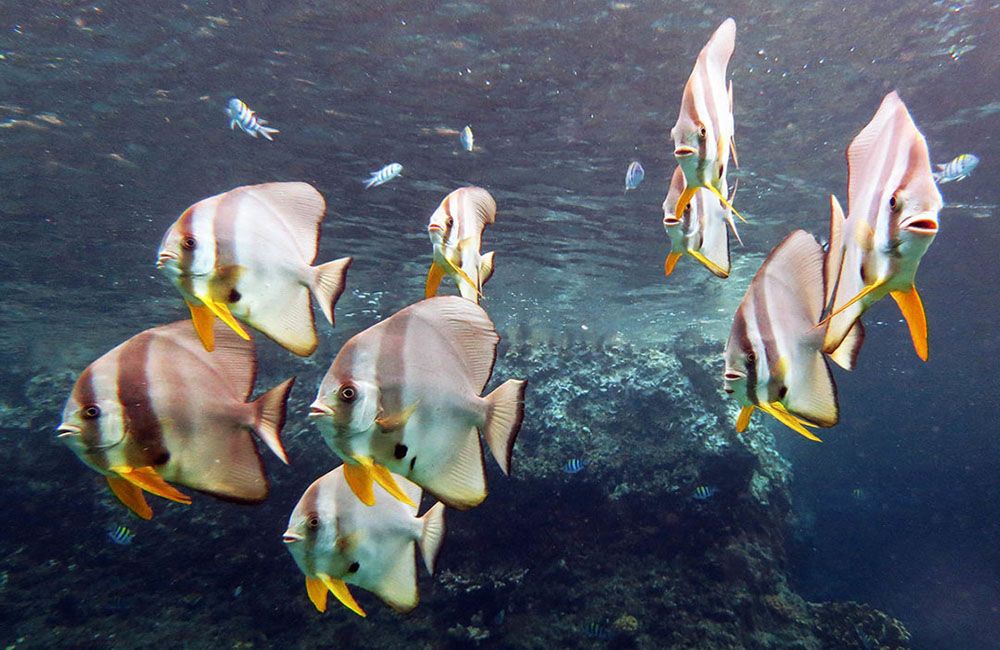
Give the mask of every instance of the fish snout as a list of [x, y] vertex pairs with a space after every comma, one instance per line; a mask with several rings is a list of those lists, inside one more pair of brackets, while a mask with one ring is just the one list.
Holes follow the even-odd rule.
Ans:
[[283, 543], [290, 544], [298, 542], [303, 541], [303, 537], [297, 533], [289, 530], [283, 534], [282, 539]]
[[156, 269], [162, 269], [170, 262], [175, 261], [178, 259], [176, 254], [168, 251], [161, 251], [158, 256], [156, 264]]
[[664, 227], [675, 227], [681, 223], [681, 219], [676, 218], [674, 214], [670, 213], [663, 217], [663, 223]]
[[727, 370], [724, 375], [724, 386], [723, 388], [726, 393], [731, 395], [735, 393], [735, 389], [732, 384], [745, 378], [744, 375], [736, 371], [731, 370]]
[[63, 423], [58, 426], [56, 430], [57, 438], [62, 439], [72, 436], [80, 435], [83, 432], [80, 428], [74, 425]]
[[916, 214], [904, 221], [901, 225], [902, 228], [914, 234], [928, 236], [936, 234], [939, 226], [937, 213], [933, 211], [928, 211]]
[[434, 223], [430, 223], [427, 228], [429, 233], [438, 233], [443, 231], [443, 227], [438, 224]]
[[676, 147], [674, 152], [675, 158], [685, 158], [689, 156], [697, 154], [697, 150], [693, 147], [686, 145], [682, 145], [677, 147]]
[[335, 415], [335, 411], [325, 404], [317, 400], [317, 401], [310, 405], [309, 418], [332, 417]]

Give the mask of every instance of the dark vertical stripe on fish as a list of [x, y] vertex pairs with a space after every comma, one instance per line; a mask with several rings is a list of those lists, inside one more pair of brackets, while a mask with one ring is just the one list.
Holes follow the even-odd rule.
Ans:
[[[196, 247], [190, 250], [181, 245], [179, 252], [178, 266], [181, 271], [179, 279], [179, 283], [184, 292], [188, 295], [193, 295], [193, 290], [190, 272], [193, 265], [198, 243], [196, 241]], [[193, 238], [193, 215], [194, 207], [192, 206], [185, 210], [179, 218], [177, 224], [177, 228], [182, 238]]]
[[150, 360], [150, 349], [155, 335], [145, 332], [130, 339], [122, 348], [118, 357], [117, 384], [118, 400], [122, 407], [126, 436], [130, 442], [127, 454], [128, 460], [135, 466], [160, 465], [169, 460], [169, 453], [164, 445], [160, 423], [154, 411], [150, 395], [150, 385], [148, 375], [148, 368]]
[[[740, 305], [735, 315], [733, 328], [737, 333], [737, 337], [738, 345], [745, 355], [754, 352], [752, 344], [747, 334], [747, 322], [744, 313], [744, 306]], [[758, 404], [757, 394], [757, 390], [758, 377], [757, 373], [756, 362], [752, 362], [746, 368], [746, 387], [748, 399], [754, 404]]]

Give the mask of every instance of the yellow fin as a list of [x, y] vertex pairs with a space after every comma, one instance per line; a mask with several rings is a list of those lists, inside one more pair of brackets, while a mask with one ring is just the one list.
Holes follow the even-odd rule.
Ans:
[[697, 187], [685, 187], [685, 188], [678, 199], [675, 208], [674, 216], [676, 220], [681, 220], [685, 210], [699, 188]]
[[919, 358], [926, 362], [928, 357], [927, 327], [926, 318], [921, 298], [915, 286], [911, 286], [910, 291], [892, 291], [890, 294], [899, 307], [908, 325], [914, 348]]
[[325, 612], [327, 607], [327, 597], [328, 591], [326, 586], [321, 579], [306, 576], [305, 580], [306, 584], [307, 593], [311, 602], [320, 613]]
[[801, 420], [790, 413], [785, 408], [780, 402], [772, 402], [772, 403], [759, 405], [760, 408], [774, 417], [780, 422], [808, 439], [818, 442], [823, 441], [806, 429]]
[[688, 249], [688, 253], [716, 275], [723, 278], [728, 278], [729, 273], [711, 261], [699, 251]]
[[319, 578], [331, 593], [346, 607], [361, 617], [366, 617], [366, 613], [355, 600], [351, 594], [345, 582], [325, 574], [319, 574]]
[[398, 485], [390, 471], [383, 466], [374, 463], [371, 468], [372, 475], [375, 481], [391, 495], [401, 502], [412, 507], [417, 507], [415, 503], [406, 495]]
[[821, 327], [830, 321], [833, 317], [842, 312], [877, 289], [884, 285], [884, 281], [881, 280], [867, 286], [849, 301], [829, 314], [817, 324], [817, 327]]
[[665, 261], [664, 268], [665, 276], [670, 276], [674, 270], [677, 263], [683, 255], [683, 253], [669, 252]]
[[197, 296], [209, 310], [233, 330], [237, 335], [246, 340], [250, 340], [250, 337], [231, 313], [228, 306], [224, 303], [215, 301], [208, 297]]
[[141, 518], [147, 520], [151, 519], [153, 514], [152, 510], [146, 501], [141, 489], [124, 479], [114, 476], [105, 476], [106, 480], [111, 490], [116, 497], [135, 514]]
[[711, 185], [704, 186], [711, 191], [723, 204], [726, 207], [744, 223], [748, 223], [748, 221], [733, 207], [731, 203], [718, 189]]
[[344, 461], [344, 477], [351, 489], [361, 502], [368, 506], [374, 505], [375, 499], [373, 488], [373, 478], [371, 468], [371, 460], [367, 458], [368, 464], [361, 464], [360, 459], [355, 459], [359, 464]]
[[736, 431], [741, 433], [745, 431], [749, 424], [753, 413], [755, 409], [755, 406], [751, 405], [742, 407], [736, 421]]
[[206, 351], [211, 352], [214, 350], [214, 333], [213, 329], [214, 315], [212, 311], [207, 307], [203, 305], [199, 306], [187, 301], [185, 301], [190, 311], [194, 328]]
[[445, 269], [433, 261], [429, 270], [425, 284], [425, 297], [428, 298], [436, 296], [438, 288], [445, 273]]
[[461, 279], [465, 281], [473, 288], [474, 288], [477, 294], [480, 298], [484, 297], [479, 288], [476, 282], [471, 279], [465, 271], [445, 257], [446, 262], [451, 266], [453, 272], [458, 275]]
[[151, 493], [166, 499], [185, 504], [191, 504], [191, 498], [169, 484], [150, 466], [135, 468], [127, 466], [117, 466], [109, 468], [128, 482]]
[[385, 416], [377, 418], [376, 422], [383, 432], [388, 432], [395, 431], [402, 428], [415, 411], [419, 403], [419, 399], [418, 401], [407, 407], [400, 413], [395, 415]]

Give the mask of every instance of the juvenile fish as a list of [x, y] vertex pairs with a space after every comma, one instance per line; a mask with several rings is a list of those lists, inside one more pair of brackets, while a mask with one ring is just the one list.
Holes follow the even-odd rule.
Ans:
[[920, 261], [937, 235], [942, 199], [932, 175], [927, 144], [898, 95], [893, 92], [886, 96], [872, 120], [854, 139], [848, 148], [849, 205], [846, 219], [835, 200], [832, 207], [827, 287], [836, 287], [832, 297], [824, 348], [840, 366], [852, 369], [863, 341], [861, 318], [867, 309], [887, 295], [892, 295], [907, 322], [915, 351], [925, 362], [928, 354], [926, 316], [914, 282]]
[[125, 526], [120, 525], [111, 528], [108, 532], [108, 536], [111, 541], [117, 545], [127, 546], [133, 542], [135, 535], [132, 530]]
[[939, 184], [962, 180], [970, 175], [979, 163], [980, 159], [973, 154], [962, 154], [945, 164], [937, 164], [938, 171], [933, 173], [934, 180]]
[[320, 225], [326, 210], [324, 198], [308, 183], [290, 182], [245, 186], [203, 200], [188, 208], [166, 232], [160, 247], [157, 266], [177, 288], [189, 307], [194, 325], [207, 351], [213, 350], [212, 323], [217, 316], [243, 338], [250, 338], [239, 322], [250, 325], [295, 354], [308, 357], [318, 345], [310, 294], [314, 296], [328, 322], [334, 324], [334, 306], [344, 289], [350, 256], [317, 266], [311, 266], [318, 249]]
[[580, 472], [586, 467], [586, 462], [578, 458], [574, 458], [567, 461], [562, 468], [564, 473], [573, 474]]
[[835, 426], [839, 418], [839, 410], [834, 382], [822, 350], [825, 330], [819, 323], [825, 302], [824, 283], [824, 255], [820, 245], [813, 236], [797, 229], [771, 251], [753, 279], [736, 312], [724, 354], [725, 367], [724, 390], [736, 398], [741, 407], [736, 426], [737, 432], [745, 430], [755, 409], [761, 409], [810, 440], [820, 441], [808, 428]]
[[492, 275], [494, 268], [494, 253], [480, 254], [482, 233], [487, 225], [494, 223], [497, 209], [495, 201], [488, 191], [478, 187], [464, 187], [449, 193], [431, 216], [427, 228], [432, 245], [432, 262], [425, 284], [425, 297], [435, 296], [443, 276], [448, 275], [454, 279], [462, 296], [477, 303], [482, 293], [483, 286]]
[[463, 148], [468, 152], [472, 152], [474, 148], [474, 135], [471, 126], [466, 125], [462, 131], [460, 137], [460, 142]]
[[[707, 188], [727, 207], [732, 208], [720, 182], [726, 177], [731, 152], [735, 162], [733, 99], [732, 83], [726, 84], [727, 66], [735, 47], [736, 24], [730, 17], [722, 23], [701, 51], [684, 89], [678, 120], [671, 131], [675, 157], [685, 176], [686, 186], [675, 207], [675, 217], [679, 220], [689, 202], [699, 188]], [[742, 220], [741, 216], [734, 210], [735, 214]]]
[[374, 504], [373, 480], [398, 499], [409, 502], [389, 473], [403, 475], [451, 507], [466, 510], [484, 501], [487, 491], [479, 432], [483, 433], [491, 452], [505, 474], [510, 472], [512, 449], [523, 418], [525, 381], [509, 379], [485, 397], [479, 397], [491, 375], [499, 336], [485, 311], [474, 303], [456, 296], [439, 296], [413, 304], [350, 339], [340, 350], [321, 384], [310, 413], [330, 448], [345, 461], [345, 477], [362, 503]]
[[397, 177], [401, 174], [403, 168], [401, 164], [397, 163], [390, 163], [381, 169], [372, 173], [365, 183], [365, 189], [381, 185]]
[[230, 99], [225, 110], [230, 119], [230, 126], [231, 130], [237, 127], [255, 138], [259, 135], [270, 141], [273, 141], [272, 133], [280, 133], [278, 129], [266, 126], [268, 122], [261, 118], [242, 101], [235, 97]]
[[699, 485], [694, 490], [692, 495], [694, 499], [704, 501], [709, 499], [716, 494], [717, 488], [713, 486]]
[[[326, 611], [328, 593], [332, 593], [344, 606], [362, 617], [367, 615], [349, 592], [348, 583], [370, 591], [399, 612], [411, 611], [418, 603], [416, 573], [415, 547], [419, 548], [428, 572], [433, 573], [435, 561], [445, 534], [444, 505], [438, 502], [421, 517], [417, 517], [417, 506], [404, 504], [389, 497], [379, 486], [379, 498], [373, 506], [363, 505], [354, 495], [344, 476], [344, 464], [310, 484], [291, 514], [283, 540], [306, 579], [307, 594], [318, 611]], [[420, 504], [421, 489], [404, 478], [395, 477], [412, 504]]]
[[639, 161], [632, 161], [627, 168], [625, 178], [625, 192], [636, 188], [640, 185], [644, 178], [644, 169]]
[[284, 463], [288, 461], [280, 438], [287, 398], [295, 378], [289, 379], [249, 403], [256, 372], [255, 347], [219, 323], [215, 330], [216, 351], [207, 353], [187, 320], [143, 331], [91, 363], [78, 378], [65, 407], [57, 436], [88, 466], [104, 476], [114, 495], [141, 518], [150, 519], [153, 512], [143, 496], [143, 491], [187, 505], [192, 500], [169, 483], [174, 483], [230, 500], [251, 503], [264, 501], [269, 491], [262, 461], [251, 434], [256, 434]]

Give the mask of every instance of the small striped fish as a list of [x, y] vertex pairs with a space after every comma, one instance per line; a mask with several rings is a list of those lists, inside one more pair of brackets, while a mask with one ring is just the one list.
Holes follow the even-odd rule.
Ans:
[[460, 141], [464, 149], [469, 152], [473, 151], [474, 145], [474, 136], [471, 127], [467, 125], [460, 134]]
[[978, 157], [973, 154], [962, 154], [945, 164], [938, 164], [937, 166], [939, 171], [933, 173], [934, 180], [938, 183], [944, 183], [961, 180], [969, 176], [976, 167], [980, 161]]
[[567, 461], [563, 467], [563, 472], [570, 474], [574, 474], [583, 470], [586, 466], [586, 462], [577, 458], [574, 458]]
[[108, 537], [114, 544], [125, 546], [130, 545], [133, 541], [135, 536], [134, 532], [125, 526], [119, 525], [120, 526], [112, 527], [108, 532]]
[[381, 169], [372, 173], [365, 183], [365, 189], [381, 185], [395, 178], [401, 174], [403, 168], [401, 164], [397, 163], [390, 163]]
[[625, 178], [625, 193], [629, 190], [637, 188], [644, 179], [644, 169], [639, 161], [633, 161], [628, 165]]
[[261, 118], [242, 101], [234, 97], [229, 100], [227, 108], [224, 110], [230, 119], [230, 128], [234, 130], [237, 126], [246, 133], [256, 138], [261, 135], [269, 141], [273, 141], [271, 134], [280, 132], [276, 129], [271, 127], [264, 126], [268, 122]]
[[693, 492], [693, 497], [698, 500], [706, 500], [712, 497], [717, 492], [717, 488], [712, 486], [698, 485]]

